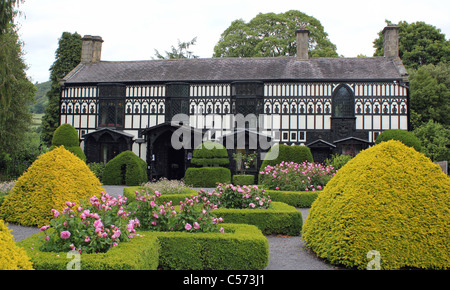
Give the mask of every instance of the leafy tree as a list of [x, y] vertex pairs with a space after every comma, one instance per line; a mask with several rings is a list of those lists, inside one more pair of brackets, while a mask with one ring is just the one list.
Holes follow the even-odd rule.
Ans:
[[19, 39], [17, 31], [13, 24], [9, 24], [8, 26], [0, 36], [0, 130], [0, 170], [3, 174], [9, 171], [10, 161], [14, 158], [19, 155], [24, 142], [26, 142], [27, 134], [30, 130], [32, 117], [27, 106], [34, 100], [35, 87], [27, 78], [25, 71], [26, 66], [22, 58], [22, 44]]
[[297, 50], [296, 45], [296, 30], [302, 27], [306, 27], [310, 31], [309, 50], [310, 57], [338, 57], [336, 50], [336, 46], [328, 40], [328, 36], [320, 22], [320, 21], [299, 11], [291, 10], [284, 13], [277, 14], [273, 13], [259, 14], [246, 24], [242, 19], [233, 21], [229, 27], [223, 32], [219, 41], [214, 49], [214, 57], [263, 57], [292, 56], [296, 55]]
[[[446, 39], [445, 34], [441, 33], [441, 30], [424, 22], [407, 23], [406, 21], [402, 21], [398, 24], [399, 28], [399, 55], [406, 67], [416, 69], [420, 66], [430, 64], [437, 64], [442, 61], [450, 61], [450, 41]], [[377, 38], [374, 42], [374, 46], [376, 49], [374, 56], [382, 56], [384, 53], [383, 45], [384, 39], [381, 31], [380, 31]]]
[[42, 137], [44, 142], [50, 147], [53, 133], [59, 125], [59, 114], [60, 86], [59, 81], [79, 64], [81, 60], [81, 46], [82, 44], [81, 35], [77, 33], [63, 32], [61, 37], [59, 40], [59, 46], [55, 53], [56, 59], [50, 68], [50, 80], [52, 83], [50, 91], [46, 94], [49, 102], [45, 110], [42, 120]]
[[19, 5], [19, 4], [24, 2], [24, 0], [4, 0], [0, 1], [0, 35], [5, 34], [3, 33], [8, 33], [8, 28], [9, 24], [13, 22], [14, 17], [18, 12], [14, 7]]
[[433, 121], [434, 120], [429, 120], [427, 123], [423, 124], [414, 130], [413, 133], [422, 143], [422, 152], [427, 156], [434, 161], [441, 161], [450, 160], [450, 129], [446, 128], [442, 125]]
[[440, 123], [445, 126], [450, 127], [450, 121], [448, 117], [448, 113], [450, 110], [450, 63], [441, 63], [437, 65], [430, 64], [421, 67], [417, 70], [410, 70], [410, 98], [411, 124], [414, 129], [426, 123], [430, 120]]
[[171, 48], [171, 51], [165, 51], [166, 56], [161, 55], [158, 50], [155, 49], [155, 56], [159, 59], [181, 59], [198, 58], [198, 56], [194, 55], [193, 52], [188, 50], [192, 44], [194, 46], [197, 40], [197, 36], [190, 41], [186, 42], [180, 42], [180, 40], [178, 40], [178, 46], [176, 49], [173, 45]]

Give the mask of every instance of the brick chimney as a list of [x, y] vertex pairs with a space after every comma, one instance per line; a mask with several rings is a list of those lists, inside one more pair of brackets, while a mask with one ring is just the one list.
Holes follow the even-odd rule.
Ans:
[[309, 39], [309, 30], [304, 28], [299, 28], [301, 29], [296, 30], [297, 54], [296, 59], [299, 60], [308, 60], [309, 56], [308, 57]]
[[395, 58], [399, 57], [399, 26], [392, 25], [388, 25], [383, 29], [384, 47], [384, 56], [388, 58]]
[[102, 44], [103, 40], [100, 36], [97, 36], [85, 35], [82, 39], [81, 63], [88, 64], [93, 63], [97, 63], [100, 61], [101, 57]]

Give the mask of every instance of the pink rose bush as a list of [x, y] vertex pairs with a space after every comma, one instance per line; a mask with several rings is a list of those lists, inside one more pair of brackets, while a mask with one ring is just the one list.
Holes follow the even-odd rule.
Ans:
[[264, 170], [260, 172], [260, 182], [266, 189], [288, 191], [312, 191], [321, 190], [335, 174], [336, 170], [331, 166], [325, 166], [319, 163], [304, 162], [300, 164], [292, 162], [283, 162], [274, 166], [266, 166]]
[[211, 213], [217, 206], [211, 202], [205, 197], [191, 195], [190, 198], [185, 198], [185, 200], [180, 202], [179, 209], [176, 209], [172, 202], [160, 202], [158, 199], [161, 194], [157, 191], [153, 194], [143, 191], [140, 192], [136, 191], [136, 201], [133, 205], [133, 215], [137, 217], [141, 223], [141, 228], [145, 230], [158, 231], [176, 231], [199, 232], [224, 232], [223, 228], [219, 227], [219, 223], [224, 219], [215, 217]]
[[254, 209], [252, 208], [266, 209], [270, 207], [271, 200], [269, 195], [262, 189], [255, 185], [251, 186], [237, 186], [230, 184], [219, 184], [213, 192], [207, 192], [203, 190], [199, 191], [201, 196], [206, 197], [218, 207], [223, 208], [230, 208], [243, 209], [247, 208]]
[[105, 252], [110, 248], [116, 246], [121, 242], [129, 241], [135, 234], [135, 228], [141, 224], [137, 218], [130, 218], [130, 214], [126, 209], [126, 199], [120, 196], [116, 199], [102, 192], [100, 199], [96, 196], [92, 196], [88, 203], [78, 206], [72, 202], [66, 202], [67, 207], [60, 213], [56, 210], [52, 210], [54, 218], [49, 224], [40, 228], [46, 233], [41, 249], [43, 251], [48, 251], [61, 252], [75, 250], [81, 253], [92, 253]]

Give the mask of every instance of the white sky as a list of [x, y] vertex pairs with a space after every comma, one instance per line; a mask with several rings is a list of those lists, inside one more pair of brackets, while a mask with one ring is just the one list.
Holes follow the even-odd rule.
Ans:
[[210, 58], [222, 32], [237, 18], [248, 22], [259, 13], [279, 13], [291, 10], [298, 10], [319, 20], [324, 27], [332, 43], [336, 44], [338, 53], [346, 57], [354, 57], [361, 53], [371, 57], [374, 51], [373, 42], [385, 25], [385, 18], [395, 23], [402, 21], [413, 22], [422, 21], [441, 29], [448, 39], [450, 32], [450, 0], [382, 0], [370, 1], [344, 0], [318, 0], [314, 1], [296, 0], [127, 0], [27, 0], [18, 7], [24, 14], [15, 21], [20, 25], [19, 33], [24, 44], [25, 60], [29, 67], [28, 74], [32, 81], [44, 82], [49, 79], [49, 69], [55, 59], [55, 51], [58, 46], [58, 40], [63, 32], [77, 32], [81, 35], [97, 35], [103, 37], [102, 60], [116, 61], [125, 60], [147, 60], [155, 56], [154, 49], [160, 50], [161, 54], [179, 41], [188, 41], [197, 36], [197, 44], [191, 48], [194, 54], [204, 58]]

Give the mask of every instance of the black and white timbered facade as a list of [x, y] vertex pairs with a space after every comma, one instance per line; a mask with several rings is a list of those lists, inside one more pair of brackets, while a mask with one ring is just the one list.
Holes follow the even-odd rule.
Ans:
[[[171, 145], [171, 139], [177, 128], [172, 121], [174, 116], [184, 115], [189, 128], [203, 140], [221, 140], [236, 132], [236, 115], [257, 117], [255, 122], [249, 119], [246, 129], [265, 136], [273, 143], [304, 145], [310, 147], [316, 161], [322, 161], [333, 153], [354, 154], [371, 145], [382, 131], [389, 129], [409, 129], [409, 108], [408, 76], [398, 56], [398, 27], [388, 25], [385, 29], [385, 56], [362, 58], [308, 58], [299, 53], [297, 57], [257, 58], [222, 58], [112, 62], [100, 60], [102, 38], [89, 36], [83, 37], [82, 62], [64, 78], [62, 84], [60, 108], [61, 116], [60, 122], [72, 124], [78, 131], [88, 162], [107, 162], [123, 150], [132, 150], [149, 164], [149, 176], [157, 177], [179, 178], [183, 176], [192, 151], [188, 148], [179, 150]], [[297, 42], [298, 50], [308, 44]], [[300, 29], [297, 34], [309, 33]]]

